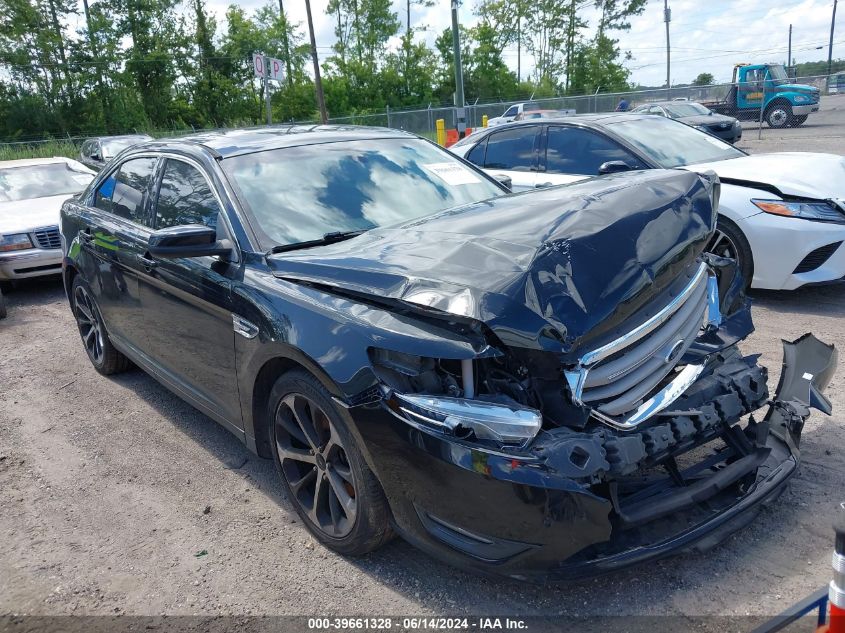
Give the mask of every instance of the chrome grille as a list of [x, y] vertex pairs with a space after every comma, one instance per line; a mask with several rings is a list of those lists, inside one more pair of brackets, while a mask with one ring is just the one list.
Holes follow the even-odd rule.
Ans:
[[57, 249], [61, 248], [61, 242], [59, 230], [57, 226], [38, 229], [32, 232], [39, 247], [45, 249]]
[[577, 368], [564, 371], [577, 403], [590, 407], [596, 418], [612, 426], [625, 429], [633, 428], [671, 403], [697, 378], [703, 368], [698, 366], [687, 366], [670, 377], [684, 354], [694, 341], [706, 320], [718, 324], [718, 294], [715, 277], [708, 276], [707, 265], [703, 262], [683, 291], [655, 315], [630, 332], [609, 343], [582, 356]]

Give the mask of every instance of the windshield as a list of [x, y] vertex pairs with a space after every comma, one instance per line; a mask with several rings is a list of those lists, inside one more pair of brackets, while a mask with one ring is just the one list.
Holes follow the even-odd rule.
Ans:
[[328, 233], [366, 230], [425, 217], [446, 209], [503, 195], [504, 191], [492, 181], [440, 148], [421, 139], [405, 138], [328, 143], [277, 149], [233, 157], [222, 161], [221, 165], [236, 188], [263, 236], [266, 247], [318, 240]]
[[609, 124], [610, 130], [664, 168], [673, 168], [692, 164], [723, 160], [744, 156], [745, 154], [731, 145], [717, 138], [682, 123], [662, 117], [645, 117]]
[[56, 163], [6, 168], [0, 168], [0, 201], [7, 202], [77, 193], [83, 190], [94, 176], [90, 173], [74, 170], [66, 163]]
[[789, 78], [785, 69], [782, 65], [769, 65], [768, 67], [769, 77], [777, 83], [785, 83], [789, 81]]
[[104, 158], [114, 157], [122, 151], [128, 148], [151, 139], [151, 137], [131, 137], [133, 138], [110, 139], [105, 139], [101, 141]]
[[672, 118], [678, 118], [698, 116], [711, 114], [711, 111], [705, 107], [697, 103], [686, 103], [682, 104], [675, 104], [662, 106], [667, 110]]

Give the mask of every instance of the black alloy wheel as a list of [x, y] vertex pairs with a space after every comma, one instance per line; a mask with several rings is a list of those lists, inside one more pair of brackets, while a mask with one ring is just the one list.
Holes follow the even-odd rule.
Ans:
[[326, 414], [319, 405], [304, 395], [294, 393], [286, 396], [280, 403], [276, 412], [275, 425], [276, 446], [283, 472], [296, 502], [302, 507], [310, 521], [323, 532], [334, 538], [341, 538], [351, 533], [357, 514], [357, 501], [356, 484], [343, 443]]
[[82, 341], [89, 359], [96, 370], [103, 375], [110, 375], [124, 371], [130, 367], [131, 363], [125, 356], [114, 347], [109, 339], [101, 314], [93, 297], [87, 285], [78, 275], [74, 280], [71, 293], [72, 299], [73, 313], [76, 319]]
[[349, 428], [352, 419], [335, 404], [330, 393], [317, 379], [304, 370], [294, 370], [280, 376], [271, 390], [268, 406], [270, 417], [269, 441], [274, 458], [289, 498], [306, 526], [318, 540], [337, 552], [348, 555], [360, 555], [378, 548], [392, 537], [389, 508], [380, 484], [366, 463]]

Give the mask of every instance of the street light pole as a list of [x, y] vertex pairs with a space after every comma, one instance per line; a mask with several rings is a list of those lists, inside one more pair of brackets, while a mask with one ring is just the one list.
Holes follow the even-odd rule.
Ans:
[[460, 38], [458, 19], [458, 0], [451, 0], [451, 11], [453, 38], [453, 49], [456, 87], [455, 96], [455, 100], [457, 119], [457, 126], [459, 138], [464, 138], [466, 131], [466, 118], [462, 69]]
[[325, 125], [328, 121], [321, 79], [312, 15], [310, 4], [310, 0], [305, 0], [311, 48], [311, 52], [315, 77], [315, 87], [317, 104], [320, 112], [321, 122]]
[[664, 0], [664, 20], [666, 27], [666, 76], [667, 98], [671, 99], [670, 65], [670, 32], [671, 10], [668, 5], [668, 0]]
[[827, 76], [826, 83], [828, 93], [830, 86], [830, 77], [832, 70], [832, 52], [834, 33], [837, 4], [837, 0], [834, 0], [832, 17], [831, 22], [828, 57]]

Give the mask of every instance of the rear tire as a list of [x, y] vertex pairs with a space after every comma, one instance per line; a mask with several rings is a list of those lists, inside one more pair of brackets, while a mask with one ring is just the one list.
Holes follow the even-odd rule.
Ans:
[[351, 556], [363, 555], [380, 547], [392, 537], [389, 507], [379, 482], [367, 465], [348, 426], [348, 414], [338, 409], [326, 388], [305, 370], [293, 370], [282, 375], [273, 386], [268, 402], [269, 438], [274, 461], [288, 497], [305, 525], [320, 542], [338, 553]]
[[719, 215], [717, 223], [717, 228], [710, 242], [705, 250], [718, 256], [733, 259], [737, 262], [738, 269], [743, 275], [745, 289], [749, 288], [752, 281], [754, 268], [752, 251], [748, 242], [744, 235], [734, 222]]
[[96, 370], [103, 375], [110, 375], [126, 371], [131, 365], [129, 359], [116, 349], [109, 339], [107, 331], [98, 307], [88, 285], [78, 274], [74, 279], [71, 292], [73, 313], [76, 318], [83, 344], [90, 361]]
[[2, 290], [0, 290], [0, 319], [4, 318], [8, 315], [7, 314], [4, 297], [3, 298]]

